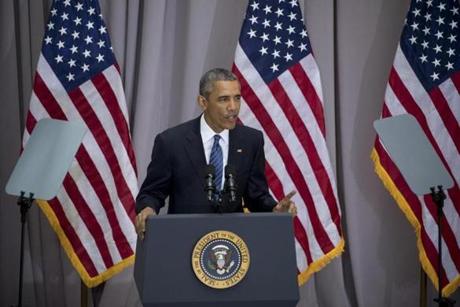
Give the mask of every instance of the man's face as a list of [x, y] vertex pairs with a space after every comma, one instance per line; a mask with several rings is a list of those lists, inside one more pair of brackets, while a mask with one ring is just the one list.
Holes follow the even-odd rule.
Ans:
[[236, 81], [215, 81], [213, 84], [213, 89], [207, 98], [198, 95], [198, 102], [204, 112], [204, 116], [207, 123], [216, 133], [220, 133], [223, 129], [233, 129], [235, 126], [240, 107], [241, 94], [239, 81], [235, 80]]

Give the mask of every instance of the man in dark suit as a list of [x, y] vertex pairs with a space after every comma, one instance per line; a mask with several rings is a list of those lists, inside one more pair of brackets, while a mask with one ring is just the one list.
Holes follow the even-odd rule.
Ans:
[[[296, 207], [290, 199], [295, 192], [290, 193], [278, 203], [269, 194], [264, 171], [265, 161], [263, 146], [263, 136], [260, 131], [237, 124], [237, 117], [239, 112], [241, 96], [239, 82], [234, 74], [224, 69], [213, 69], [204, 74], [200, 81], [200, 94], [196, 100], [204, 112], [197, 118], [162, 132], [156, 137], [152, 153], [152, 159], [148, 167], [147, 176], [136, 199], [136, 227], [138, 234], [142, 237], [145, 230], [145, 221], [148, 216], [157, 214], [169, 195], [168, 213], [243, 212], [243, 203], [251, 211], [268, 211], [296, 213]], [[210, 200], [205, 190], [205, 175], [208, 163], [215, 166], [214, 194]], [[230, 202], [226, 187], [224, 168], [226, 164], [234, 170], [235, 187], [233, 201]]]

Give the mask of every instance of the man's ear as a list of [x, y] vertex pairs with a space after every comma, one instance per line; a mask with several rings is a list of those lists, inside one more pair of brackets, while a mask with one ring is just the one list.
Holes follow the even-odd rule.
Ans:
[[200, 95], [198, 95], [197, 98], [197, 102], [200, 107], [204, 110], [207, 108], [207, 102], [206, 98]]

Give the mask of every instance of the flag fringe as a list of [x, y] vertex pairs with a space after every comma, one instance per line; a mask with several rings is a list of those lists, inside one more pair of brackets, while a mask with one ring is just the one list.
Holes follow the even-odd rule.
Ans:
[[[374, 163], [374, 170], [387, 189], [407, 218], [415, 230], [417, 246], [419, 253], [419, 260], [422, 267], [432, 282], [435, 288], [438, 289], [438, 277], [436, 272], [429, 260], [424, 249], [421, 238], [421, 225], [413, 212], [407, 201], [397, 187], [390, 176], [381, 164], [379, 155], [374, 147], [371, 153], [371, 159]], [[460, 285], [460, 276], [457, 276], [454, 280], [447, 284], [442, 290], [442, 296], [448, 296], [454, 292]]]
[[339, 256], [343, 253], [345, 245], [345, 241], [342, 237], [336, 247], [326, 254], [317, 260], [313, 262], [309, 265], [307, 270], [298, 274], [298, 283], [300, 287], [307, 282], [313, 274], [319, 271], [329, 263], [335, 258]]
[[36, 200], [39, 206], [47, 218], [51, 226], [56, 233], [60, 242], [66, 253], [81, 279], [88, 288], [94, 287], [109, 279], [126, 268], [134, 264], [135, 256], [134, 254], [128, 257], [101, 273], [93, 277], [91, 277], [85, 269], [79, 258], [76, 254], [69, 240], [66, 236], [54, 212], [51, 208], [48, 202], [41, 200]]
[[[329, 263], [335, 258], [339, 256], [344, 251], [345, 241], [342, 237], [337, 246], [325, 255], [314, 262], [311, 263], [306, 270], [298, 274], [298, 283], [300, 287], [307, 282], [314, 273], [319, 271]], [[244, 208], [244, 214], [252, 213], [245, 206]]]

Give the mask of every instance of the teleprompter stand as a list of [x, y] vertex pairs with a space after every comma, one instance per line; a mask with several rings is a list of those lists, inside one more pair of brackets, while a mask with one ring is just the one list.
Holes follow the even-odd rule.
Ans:
[[33, 193], [29, 193], [29, 197], [25, 197], [25, 192], [21, 191], [21, 194], [18, 199], [17, 203], [20, 207], [20, 211], [21, 217], [20, 216], [21, 226], [21, 230], [20, 253], [20, 266], [19, 281], [18, 302], [18, 306], [22, 306], [22, 293], [23, 281], [22, 283], [23, 275], [23, 270], [24, 248], [24, 237], [25, 225], [28, 211], [32, 204], [34, 200]]
[[[454, 306], [455, 301], [442, 296], [442, 281], [443, 277], [442, 262], [442, 244], [441, 233], [444, 214], [443, 213], [444, 201], [446, 197], [443, 190], [443, 187], [447, 189], [453, 186], [454, 182], [445, 167], [416, 120], [412, 115], [404, 114], [375, 121], [374, 126], [386, 150], [397, 166], [412, 191], [419, 196], [430, 194], [437, 206], [438, 242], [438, 268], [437, 272], [438, 278], [438, 296], [435, 300], [440, 307], [449, 307]], [[421, 289], [421, 298], [426, 290], [426, 284]], [[424, 305], [422, 301], [419, 304]]]
[[63, 180], [70, 167], [79, 146], [86, 132], [86, 127], [80, 122], [71, 122], [49, 119], [42, 119], [37, 125], [30, 137], [9, 179], [5, 189], [7, 194], [18, 196], [17, 204], [19, 205], [21, 215], [20, 219], [21, 225], [20, 259], [18, 297], [18, 307], [22, 307], [23, 272], [24, 250], [24, 239], [25, 227], [27, 219], [27, 213], [35, 199], [49, 200], [55, 197], [62, 185]]

